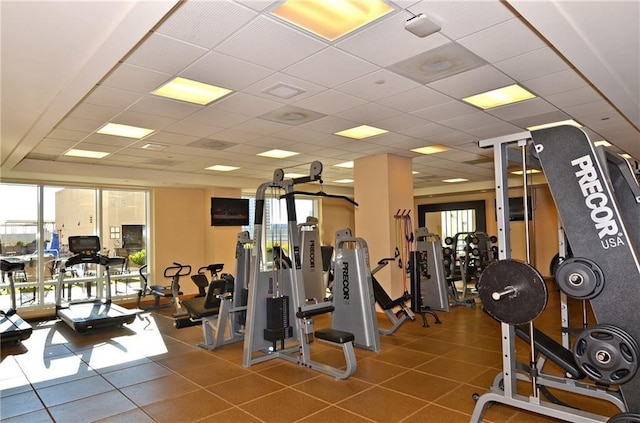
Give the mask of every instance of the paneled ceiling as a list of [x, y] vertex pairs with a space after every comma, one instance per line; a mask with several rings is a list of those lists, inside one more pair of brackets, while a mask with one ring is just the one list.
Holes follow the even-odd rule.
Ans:
[[[305, 173], [312, 160], [323, 162], [325, 185], [341, 186], [334, 181], [353, 178], [353, 170], [334, 165], [368, 156], [388, 153], [412, 158], [415, 190], [426, 192], [448, 178], [465, 178], [474, 183], [493, 179], [492, 152], [478, 148], [478, 140], [521, 132], [527, 127], [567, 119], [577, 120], [592, 140], [608, 140], [616, 151], [640, 159], [640, 1], [393, 1], [394, 12], [342, 38], [330, 43], [278, 19], [269, 13], [279, 2], [252, 0], [185, 1], [119, 1], [1, 1], [2, 87], [1, 177], [5, 180], [36, 180], [155, 186], [220, 186], [250, 188], [271, 178], [276, 167], [291, 173]], [[231, 89], [233, 93], [209, 105], [199, 106], [156, 96], [149, 93], [177, 75]], [[460, 101], [466, 96], [516, 83], [533, 92], [537, 98], [484, 111]], [[151, 128], [156, 132], [141, 140], [96, 134], [108, 122]], [[422, 12], [442, 27], [440, 31], [421, 39], [404, 28], [406, 19]], [[354, 140], [333, 134], [364, 123], [390, 131], [366, 140]], [[457, 73], [427, 66], [431, 58], [456, 62], [463, 52], [476, 60], [469, 70]], [[71, 148], [109, 152], [103, 159], [74, 158], [62, 155]], [[270, 159], [256, 155], [272, 148], [300, 153], [287, 159]], [[421, 155], [410, 150], [436, 144], [447, 145], [451, 150], [433, 155]], [[213, 165], [231, 165], [240, 169], [225, 173], [204, 169]], [[412, 68], [432, 74], [411, 73]]]

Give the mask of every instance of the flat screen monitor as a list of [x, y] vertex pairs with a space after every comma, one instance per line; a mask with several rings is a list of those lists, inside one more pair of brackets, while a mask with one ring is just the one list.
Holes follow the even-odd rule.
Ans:
[[211, 226], [244, 226], [249, 225], [249, 199], [233, 198], [211, 197]]

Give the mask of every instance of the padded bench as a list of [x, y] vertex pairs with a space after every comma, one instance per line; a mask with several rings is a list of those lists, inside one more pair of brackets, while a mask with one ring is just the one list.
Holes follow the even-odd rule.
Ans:
[[[577, 365], [572, 352], [556, 341], [541, 331], [534, 327], [534, 343], [536, 352], [546, 357], [563, 369], [570, 378], [580, 380], [586, 376]], [[515, 326], [515, 331], [518, 336], [526, 342], [530, 344], [529, 325], [523, 325], [521, 326]]]

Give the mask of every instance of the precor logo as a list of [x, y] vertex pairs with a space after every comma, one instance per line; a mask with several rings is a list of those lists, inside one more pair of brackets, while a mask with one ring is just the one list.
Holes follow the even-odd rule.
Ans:
[[350, 302], [349, 301], [349, 264], [348, 262], [344, 262], [343, 265], [342, 278], [343, 300], [346, 303]]

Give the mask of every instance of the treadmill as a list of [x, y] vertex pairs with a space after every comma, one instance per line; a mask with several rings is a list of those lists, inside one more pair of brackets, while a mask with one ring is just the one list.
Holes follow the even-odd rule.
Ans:
[[11, 308], [6, 311], [0, 311], [0, 344], [11, 343], [17, 343], [27, 339], [32, 335], [32, 328], [30, 324], [23, 320], [16, 312], [16, 302], [14, 276], [16, 271], [24, 271], [25, 264], [22, 260], [7, 258], [0, 259], [0, 274], [3, 279], [6, 274], [9, 281], [9, 291], [11, 302]]
[[[109, 269], [111, 265], [121, 264], [122, 258], [117, 256], [113, 258], [100, 254], [100, 240], [98, 236], [70, 236], [69, 241], [69, 249], [74, 255], [65, 262], [60, 270], [56, 292], [56, 316], [80, 334], [89, 330], [133, 323], [139, 310], [130, 310], [112, 303], [111, 296], [110, 276]], [[73, 302], [69, 293], [69, 303], [62, 304], [62, 291], [64, 287], [64, 280], [67, 268], [79, 264], [90, 264], [91, 262], [104, 269], [106, 285], [106, 299], [95, 298]]]

